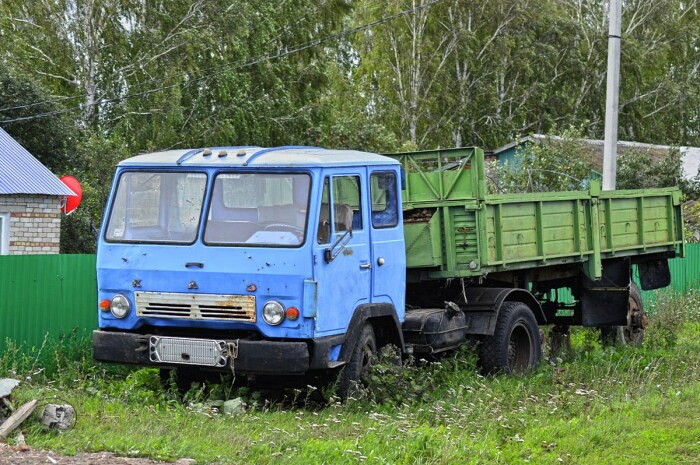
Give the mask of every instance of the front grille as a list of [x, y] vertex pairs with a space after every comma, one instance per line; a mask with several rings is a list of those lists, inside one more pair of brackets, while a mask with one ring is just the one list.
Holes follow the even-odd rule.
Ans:
[[196, 294], [149, 292], [135, 292], [136, 316], [144, 317], [175, 318], [201, 320], [214, 320], [233, 321], [256, 322], [255, 296], [240, 295]]

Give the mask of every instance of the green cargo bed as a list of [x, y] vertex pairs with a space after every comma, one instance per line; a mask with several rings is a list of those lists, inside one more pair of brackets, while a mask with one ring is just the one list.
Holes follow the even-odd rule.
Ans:
[[402, 194], [408, 275], [434, 279], [484, 276], [491, 273], [580, 262], [591, 279], [599, 279], [601, 275], [601, 261], [605, 259], [655, 253], [683, 254], [683, 232], [679, 190], [675, 188], [601, 192], [598, 182], [591, 182], [590, 189], [583, 191], [518, 194], [486, 195], [486, 188], [483, 151], [474, 147], [388, 155], [401, 161], [406, 177]]

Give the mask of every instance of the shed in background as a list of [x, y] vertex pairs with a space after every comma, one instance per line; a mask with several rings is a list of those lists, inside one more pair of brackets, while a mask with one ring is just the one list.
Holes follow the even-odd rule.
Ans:
[[[618, 141], [617, 151], [618, 157], [633, 149], [641, 150], [649, 153], [654, 160], [662, 159], [672, 150], [677, 150], [681, 153], [682, 173], [686, 180], [691, 180], [700, 174], [700, 147], [678, 146], [680, 147], [624, 141]], [[524, 150], [528, 144], [536, 144], [550, 139], [555, 140], [561, 140], [560, 137], [537, 134], [521, 138], [504, 146], [485, 152], [486, 161], [496, 161], [501, 165], [508, 163], [511, 167], [515, 164], [518, 153]], [[593, 165], [595, 170], [602, 172], [603, 162], [603, 152], [604, 140], [579, 139], [583, 144], [584, 153], [582, 155]]]
[[76, 195], [49, 170], [6, 132], [0, 127], [0, 255], [59, 254], [61, 223], [61, 207], [66, 197]]

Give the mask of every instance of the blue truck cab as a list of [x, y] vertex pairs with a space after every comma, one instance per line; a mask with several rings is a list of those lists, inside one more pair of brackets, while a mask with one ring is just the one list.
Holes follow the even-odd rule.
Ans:
[[301, 375], [324, 372], [362, 359], [362, 344], [393, 343], [403, 349], [401, 326], [404, 320], [406, 263], [401, 203], [401, 171], [398, 161], [377, 154], [306, 147], [224, 147], [207, 149], [175, 150], [136, 156], [118, 164], [98, 243], [97, 262], [99, 329], [93, 333], [93, 355], [96, 360], [169, 368], [186, 367], [254, 375]]

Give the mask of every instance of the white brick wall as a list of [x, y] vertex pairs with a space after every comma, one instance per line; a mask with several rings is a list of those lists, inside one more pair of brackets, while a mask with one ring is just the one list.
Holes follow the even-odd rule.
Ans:
[[61, 210], [61, 197], [57, 196], [16, 194], [12, 195], [0, 195], [0, 213], [10, 213], [9, 255], [44, 254], [59, 254]]

